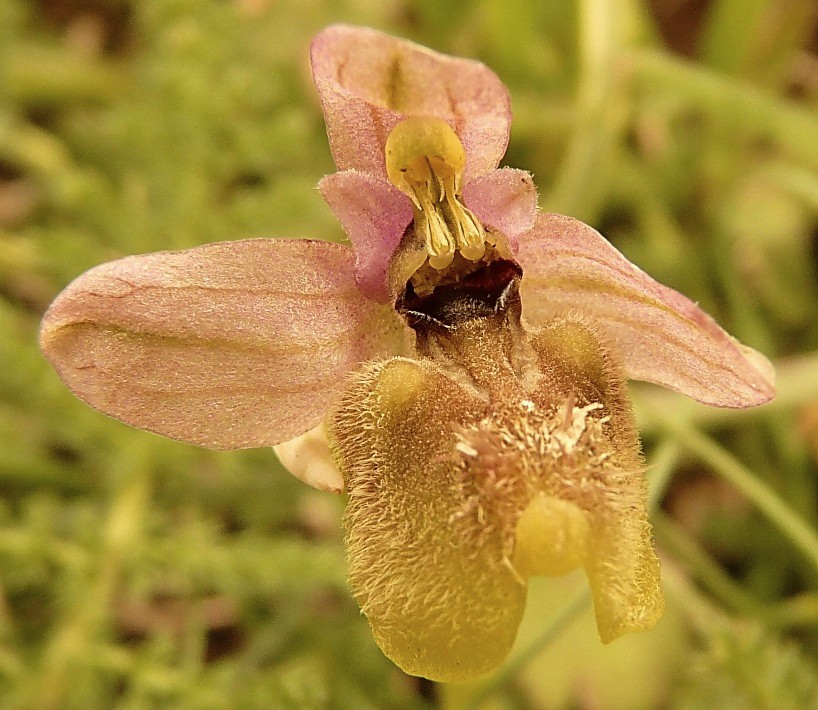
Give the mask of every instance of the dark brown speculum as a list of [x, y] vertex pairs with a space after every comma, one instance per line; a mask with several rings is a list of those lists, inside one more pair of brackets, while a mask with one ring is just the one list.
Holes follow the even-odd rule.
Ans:
[[419, 294], [415, 289], [415, 285], [411, 279], [396, 305], [397, 310], [405, 316], [410, 327], [416, 330], [431, 326], [450, 329], [463, 319], [503, 314], [510, 309], [519, 309], [519, 282], [522, 276], [522, 269], [514, 260], [497, 258], [487, 263], [482, 262], [474, 269], [456, 279], [441, 277], [441, 282], [429, 292]]

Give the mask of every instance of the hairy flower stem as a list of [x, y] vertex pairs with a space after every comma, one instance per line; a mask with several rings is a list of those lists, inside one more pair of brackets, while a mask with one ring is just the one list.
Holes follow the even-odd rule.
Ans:
[[551, 194], [544, 196], [549, 209], [590, 218], [597, 202], [600, 175], [605, 173], [599, 167], [608, 161], [617, 138], [624, 128], [622, 105], [615, 76], [613, 63], [618, 47], [616, 12], [612, 0], [584, 0], [579, 4], [580, 16], [580, 72], [573, 128]]

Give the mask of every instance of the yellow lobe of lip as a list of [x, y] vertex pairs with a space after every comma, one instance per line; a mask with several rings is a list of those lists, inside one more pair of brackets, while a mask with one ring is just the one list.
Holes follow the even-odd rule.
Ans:
[[415, 232], [425, 245], [431, 267], [441, 270], [449, 266], [457, 252], [470, 261], [478, 261], [485, 255], [486, 235], [482, 224], [460, 199], [462, 173], [465, 165], [465, 152], [459, 139], [451, 127], [441, 118], [410, 117], [397, 124], [387, 138], [385, 149], [387, 173], [390, 182], [407, 195], [413, 202]]
[[587, 514], [577, 505], [555, 497], [540, 495], [530, 503], [517, 522], [516, 531], [516, 547], [513, 562], [514, 567], [524, 577], [532, 575], [555, 576], [568, 573], [586, 562], [591, 531]]

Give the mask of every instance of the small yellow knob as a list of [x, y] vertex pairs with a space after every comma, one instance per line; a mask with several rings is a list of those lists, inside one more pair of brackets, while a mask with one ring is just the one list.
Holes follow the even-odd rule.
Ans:
[[435, 175], [442, 180], [461, 175], [465, 164], [465, 154], [462, 144], [452, 128], [443, 119], [431, 117], [409, 117], [398, 123], [388, 136], [385, 147], [387, 174], [390, 182], [414, 199], [418, 186], [431, 182]]

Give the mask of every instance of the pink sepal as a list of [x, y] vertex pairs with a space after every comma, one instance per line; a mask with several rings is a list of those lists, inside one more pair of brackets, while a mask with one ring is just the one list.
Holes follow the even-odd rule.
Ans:
[[775, 393], [773, 368], [763, 355], [741, 344], [719, 327], [714, 320], [683, 295], [658, 283], [632, 264], [592, 228], [572, 218], [551, 214], [541, 214], [532, 230], [520, 237], [517, 258], [524, 272], [521, 290], [525, 318], [535, 323], [546, 319], [558, 309], [572, 309], [589, 313], [605, 330], [616, 347], [628, 377], [653, 382], [678, 391], [709, 405], [740, 408], [759, 405], [772, 399]]
[[366, 360], [401, 352], [405, 329], [389, 306], [362, 298], [354, 282], [352, 249], [323, 241], [259, 239], [211, 244], [189, 250], [133, 256], [99, 266], [78, 277], [56, 298], [43, 319], [40, 336], [41, 348], [70, 389], [90, 405], [126, 423], [176, 439], [217, 449], [269, 446], [287, 441], [316, 426], [345, 385], [345, 375]]
[[497, 166], [507, 146], [511, 116], [508, 92], [498, 77], [482, 63], [448, 56], [368, 28], [334, 25], [317, 34], [311, 45], [311, 60], [314, 78], [323, 108], [332, 154], [339, 169], [356, 169], [386, 178], [384, 147], [388, 134], [399, 121], [408, 116], [435, 116], [445, 119], [459, 136], [467, 156], [464, 178], [470, 179], [483, 174]]

